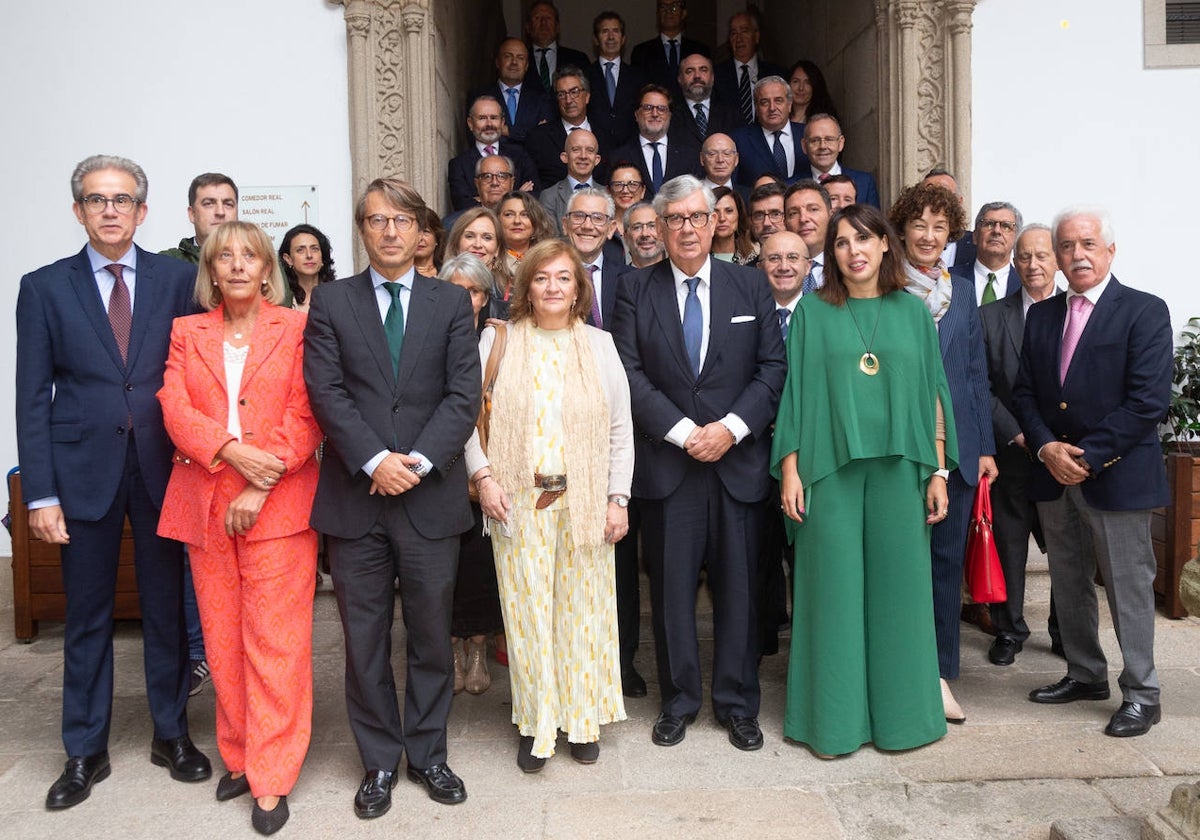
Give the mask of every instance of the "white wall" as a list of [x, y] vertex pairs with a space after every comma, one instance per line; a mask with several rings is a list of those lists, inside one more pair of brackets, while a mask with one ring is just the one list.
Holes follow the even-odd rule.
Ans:
[[1190, 216], [1195, 197], [1200, 194], [1200, 68], [1143, 69], [1143, 4], [1134, 0], [980, 0], [973, 19], [973, 111], [974, 151], [972, 213], [985, 201], [1009, 200], [1022, 210], [1026, 220], [1049, 223], [1056, 212], [1072, 202], [1098, 203], [1111, 210], [1116, 231], [1117, 255], [1113, 270], [1122, 282], [1162, 296], [1167, 302], [1176, 326], [1200, 312], [1200, 287], [1197, 283], [1196, 226]]
[[[350, 272], [352, 264], [352, 210], [346, 78], [346, 41], [342, 7], [320, 0], [123, 0], [118, 5], [82, 0], [6, 3], [0, 33], [0, 101], [3, 105], [3, 195], [0, 199], [0, 314], [13, 312], [21, 274], [79, 250], [86, 239], [70, 208], [69, 176], [76, 162], [93, 153], [120, 154], [140, 163], [149, 177], [149, 213], [135, 240], [150, 251], [171, 247], [192, 230], [186, 219], [186, 192], [194, 174], [220, 170], [245, 185], [317, 184], [319, 192], [321, 228], [330, 236], [340, 272]], [[13, 401], [15, 331], [11, 313], [0, 318], [0, 472], [17, 463]], [[0, 528], [0, 554], [9, 554], [9, 535]]]

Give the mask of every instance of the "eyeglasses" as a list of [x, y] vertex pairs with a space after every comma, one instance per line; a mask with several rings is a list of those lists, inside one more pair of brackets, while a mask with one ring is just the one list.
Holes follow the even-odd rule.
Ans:
[[739, 153], [735, 150], [729, 150], [712, 149], [703, 151], [703, 156], [709, 159], [719, 158], [721, 159], [728, 160], [733, 158]]
[[389, 223], [394, 224], [395, 229], [399, 232], [406, 232], [412, 229], [416, 223], [415, 217], [404, 215], [397, 215], [393, 217], [386, 216], [382, 214], [374, 214], [366, 217], [366, 223], [371, 230], [378, 231], [382, 231], [386, 229]]
[[681, 10], [683, 3], [678, 0], [674, 0], [674, 2], [662, 2], [658, 3], [658, 8], [660, 11], [671, 12], [676, 12]]
[[762, 258], [763, 262], [774, 267], [778, 267], [785, 262], [796, 264], [807, 262], [811, 259], [796, 252], [790, 252], [785, 254], [780, 254], [776, 253], [768, 255]]
[[570, 220], [573, 224], [581, 226], [589, 220], [597, 227], [607, 224], [612, 219], [609, 215], [599, 212], [594, 212], [590, 213], [581, 211], [573, 211], [566, 214], [566, 218]]
[[980, 222], [980, 227], [984, 229], [990, 230], [998, 228], [1007, 233], [1013, 233], [1016, 229], [1016, 225], [1011, 222], [999, 220], [985, 219]]
[[669, 106], [663, 105], [647, 104], [649, 103], [639, 106], [639, 110], [646, 114], [659, 113], [664, 114], [669, 111]]
[[131, 213], [140, 202], [132, 196], [123, 193], [110, 198], [98, 194], [94, 194], [83, 197], [79, 202], [89, 215], [98, 215], [104, 212], [110, 203], [116, 212], [123, 214]]
[[610, 190], [618, 192], [634, 192], [644, 187], [643, 181], [632, 181], [614, 181], [610, 183]]
[[561, 91], [557, 91], [556, 94], [557, 99], [562, 100], [573, 99], [578, 97], [585, 92], [583, 89], [577, 86], [568, 90]]
[[806, 142], [815, 146], [832, 146], [836, 144], [841, 137], [841, 135], [836, 136], [831, 136], [819, 137], [815, 136], [807, 138]]
[[677, 214], [671, 214], [663, 217], [663, 221], [667, 228], [671, 230], [677, 231], [682, 229], [685, 222], [690, 222], [694, 229], [702, 229], [707, 227], [710, 220], [710, 215], [708, 212], [698, 211], [689, 215]]
[[760, 223], [769, 218], [773, 222], [778, 222], [784, 219], [784, 212], [781, 210], [773, 210], [765, 211], [760, 210], [751, 212], [751, 218], [755, 223]]
[[638, 234], [643, 232], [656, 230], [656, 222], [650, 221], [652, 222], [646, 222], [634, 223], [629, 226], [628, 231], [634, 234]]
[[501, 183], [513, 180], [513, 174], [509, 173], [480, 173], [475, 176], [476, 181], [486, 181], [490, 183]]

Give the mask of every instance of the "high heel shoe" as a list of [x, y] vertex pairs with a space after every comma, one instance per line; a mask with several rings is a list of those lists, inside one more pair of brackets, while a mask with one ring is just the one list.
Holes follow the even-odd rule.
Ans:
[[457, 694], [462, 692], [465, 686], [466, 674], [466, 658], [463, 640], [456, 638], [452, 638], [453, 661], [454, 673], [453, 693]]
[[486, 691], [491, 686], [491, 678], [487, 668], [486, 657], [486, 642], [482, 640], [469, 639], [466, 643], [467, 648], [466, 659], [466, 673], [464, 683], [466, 689], [469, 693], [477, 695]]
[[956, 700], [946, 680], [941, 678], [940, 685], [946, 723], [957, 724], [963, 724], [966, 719], [965, 713]]

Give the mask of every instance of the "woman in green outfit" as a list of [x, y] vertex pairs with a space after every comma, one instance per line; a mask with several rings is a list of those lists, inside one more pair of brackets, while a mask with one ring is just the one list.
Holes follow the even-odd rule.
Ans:
[[781, 483], [781, 502], [795, 546], [794, 610], [784, 734], [825, 758], [851, 753], [868, 741], [885, 750], [911, 749], [937, 740], [947, 732], [939, 687], [930, 579], [930, 526], [947, 516], [946, 466], [958, 457], [949, 397], [936, 334], [925, 307], [904, 291], [901, 244], [881, 212], [857, 203], [838, 212], [831, 220], [825, 246], [825, 282], [818, 294], [803, 296], [791, 319], [787, 347], [789, 370], [774, 434], [772, 470]]

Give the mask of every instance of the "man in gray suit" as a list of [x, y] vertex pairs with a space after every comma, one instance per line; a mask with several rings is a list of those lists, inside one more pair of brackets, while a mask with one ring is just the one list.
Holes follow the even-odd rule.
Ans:
[[[304, 372], [313, 412], [328, 437], [311, 522], [326, 537], [346, 648], [346, 698], [350, 722], [366, 773], [354, 800], [359, 818], [379, 817], [387, 811], [402, 752], [408, 755], [407, 778], [423, 785], [433, 800], [450, 805], [466, 800], [465, 785], [447, 766], [446, 725], [454, 686], [450, 620], [460, 534], [474, 524], [467, 497], [467, 477], [461, 455], [479, 407], [481, 378], [473, 314], [467, 293], [452, 285], [414, 273], [414, 256], [425, 202], [409, 184], [393, 179], [373, 180], [356, 206], [355, 219], [370, 261], [369, 271], [315, 289], [306, 330]], [[404, 715], [399, 710], [391, 662], [391, 631], [395, 602], [393, 582], [397, 578], [408, 643]]]
[[592, 132], [584, 129], [578, 129], [569, 133], [566, 138], [561, 158], [567, 167], [567, 177], [555, 183], [543, 191], [539, 199], [555, 223], [559, 234], [563, 233], [562, 220], [572, 195], [577, 190], [596, 186], [592, 176], [600, 159], [597, 139]]

